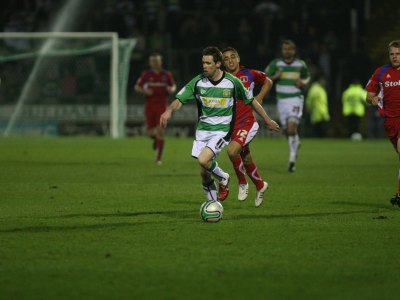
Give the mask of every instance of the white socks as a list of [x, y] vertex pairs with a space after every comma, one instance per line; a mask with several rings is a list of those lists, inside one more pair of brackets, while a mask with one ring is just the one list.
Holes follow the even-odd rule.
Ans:
[[297, 153], [299, 146], [300, 139], [298, 134], [289, 136], [288, 135], [289, 153], [289, 160], [290, 162], [294, 162], [296, 161]]
[[208, 170], [209, 171], [220, 181], [228, 179], [229, 175], [225, 172], [219, 167], [217, 162], [214, 160], [213, 159], [211, 166]]

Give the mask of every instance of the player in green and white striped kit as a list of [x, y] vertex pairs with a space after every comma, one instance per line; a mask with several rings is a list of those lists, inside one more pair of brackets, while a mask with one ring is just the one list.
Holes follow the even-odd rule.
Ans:
[[[203, 73], [195, 77], [180, 90], [176, 96], [176, 98], [162, 115], [160, 119], [160, 124], [164, 129], [172, 116], [172, 113], [180, 109], [182, 105], [192, 100], [197, 101], [199, 116], [196, 131], [196, 137], [193, 143], [192, 156], [198, 160], [200, 166], [202, 182], [204, 191], [208, 200], [224, 200], [228, 195], [229, 174], [222, 170], [215, 159], [224, 147], [229, 143], [235, 123], [235, 111], [237, 99], [243, 99], [246, 104], [251, 104], [257, 113], [261, 116], [268, 127], [272, 130], [279, 130], [279, 126], [275, 121], [271, 120], [262, 107], [257, 101], [253, 101], [253, 97], [252, 92], [247, 90], [239, 79], [232, 75], [221, 70], [222, 62], [222, 53], [217, 47], [208, 47], [203, 50], [202, 62], [203, 68]], [[213, 177], [217, 178], [219, 185], [219, 191], [217, 192]]]
[[300, 144], [300, 139], [298, 133], [298, 127], [303, 111], [304, 98], [301, 89], [309, 82], [310, 78], [308, 68], [306, 64], [303, 60], [296, 58], [296, 46], [294, 42], [290, 40], [284, 40], [282, 43], [282, 58], [278, 58], [272, 61], [267, 67], [265, 71], [268, 77], [272, 79], [275, 83], [278, 111], [281, 124], [287, 134], [289, 147], [289, 164], [288, 171], [294, 173], [297, 154]]

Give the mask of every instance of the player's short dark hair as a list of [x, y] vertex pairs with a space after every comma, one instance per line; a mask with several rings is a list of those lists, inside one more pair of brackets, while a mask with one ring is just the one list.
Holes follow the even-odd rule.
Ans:
[[238, 52], [234, 47], [229, 46], [225, 48], [222, 50], [222, 53], [224, 53], [228, 51], [231, 51], [237, 54], [238, 55], [239, 55]]
[[294, 41], [290, 39], [286, 39], [282, 41], [281, 46], [286, 45], [290, 45], [294, 47], [296, 50], [296, 45]]
[[222, 54], [218, 47], [210, 46], [205, 48], [204, 47], [202, 54], [204, 56], [208, 55], [213, 56], [213, 60], [215, 63], [220, 62], [222, 63], [223, 61]]
[[388, 49], [390, 50], [391, 47], [398, 48], [400, 48], [400, 40], [395, 40], [391, 41], [388, 45]]
[[154, 51], [150, 53], [149, 56], [150, 57], [160, 56], [162, 58], [163, 57], [161, 53], [156, 51]]

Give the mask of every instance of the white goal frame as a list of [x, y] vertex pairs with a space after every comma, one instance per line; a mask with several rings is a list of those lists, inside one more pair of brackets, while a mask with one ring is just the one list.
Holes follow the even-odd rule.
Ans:
[[[75, 39], [96, 39], [101, 38], [110, 39], [111, 43], [111, 59], [110, 64], [111, 68], [110, 81], [110, 129], [111, 137], [115, 138], [124, 137], [124, 126], [122, 125], [124, 120], [121, 120], [121, 113], [119, 109], [118, 78], [119, 70], [119, 52], [118, 44], [119, 38], [117, 32], [2, 32], [0, 35], [0, 39], [21, 39], [25, 38], [32, 39], [36, 38], [39, 39], [44, 39], [48, 38], [55, 39], [59, 38], [64, 39], [72, 38]], [[17, 104], [16, 110], [20, 109]]]

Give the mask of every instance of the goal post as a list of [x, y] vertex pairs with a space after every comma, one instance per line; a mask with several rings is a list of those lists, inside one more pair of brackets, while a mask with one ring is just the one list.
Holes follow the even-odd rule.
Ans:
[[[0, 74], [2, 81], [0, 89], [0, 117], [3, 129], [3, 136], [12, 135], [21, 131], [17, 125], [26, 122], [46, 121], [46, 115], [50, 116], [48, 120], [59, 125], [77, 120], [83, 123], [105, 121], [109, 124], [107, 134], [115, 138], [124, 136], [124, 130], [126, 115], [126, 91], [128, 82], [131, 53], [136, 43], [136, 39], [119, 39], [117, 33], [112, 32], [9, 32], [0, 34]], [[84, 116], [65, 116], [61, 113], [57, 113], [59, 120], [50, 112], [55, 109], [62, 111], [81, 110], [98, 111], [102, 112], [94, 115]], [[29, 113], [34, 109], [43, 111], [40, 118], [29, 118], [36, 113]], [[45, 84], [48, 88], [48, 94], [52, 94], [52, 99], [41, 90]], [[103, 115], [108, 109], [108, 117]], [[61, 90], [69, 88], [68, 92]]]

